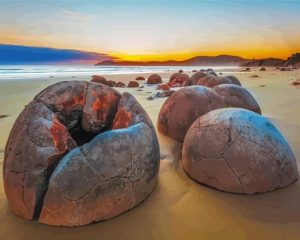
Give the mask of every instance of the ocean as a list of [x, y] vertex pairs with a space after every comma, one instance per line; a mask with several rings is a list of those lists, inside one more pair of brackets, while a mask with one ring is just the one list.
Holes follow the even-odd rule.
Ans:
[[185, 71], [199, 70], [202, 68], [206, 69], [208, 68], [212, 68], [219, 71], [227, 71], [233, 70], [239, 67], [217, 67], [185, 66], [145, 66], [116, 67], [114, 66], [95, 66], [61, 65], [57, 66], [53, 65], [0, 65], [0, 80], [22, 80], [38, 78], [55, 77], [89, 76], [97, 74], [100, 75], [116, 74], [143, 73], [155, 72], [159, 73], [163, 72], [174, 71], [181, 69]]

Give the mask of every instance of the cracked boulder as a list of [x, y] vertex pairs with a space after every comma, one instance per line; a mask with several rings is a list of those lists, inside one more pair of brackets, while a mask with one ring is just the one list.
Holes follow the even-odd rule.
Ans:
[[120, 214], [132, 208], [144, 200], [152, 191], [156, 183], [160, 157], [157, 137], [151, 121], [146, 113], [133, 96], [128, 93], [121, 94], [109, 87], [101, 84], [78, 81], [69, 81], [57, 83], [48, 87], [36, 96], [33, 101], [29, 103], [17, 119], [13, 127], [6, 145], [4, 164], [4, 186], [9, 205], [13, 213], [23, 218], [30, 220], [38, 218], [40, 222], [51, 225], [68, 226], [78, 226], [110, 218]]
[[196, 181], [217, 189], [228, 192], [247, 194], [261, 193], [271, 191], [285, 187], [297, 180], [298, 176], [298, 171], [295, 157], [288, 143], [276, 127], [269, 121], [265, 118], [253, 112], [244, 109], [236, 108], [230, 108], [226, 109], [220, 109], [212, 111], [198, 118], [189, 129], [183, 143], [183, 168], [190, 177]]
[[170, 78], [168, 84], [171, 87], [182, 87], [189, 86], [190, 84], [189, 76], [187, 74], [181, 73], [174, 73]]
[[232, 107], [241, 107], [259, 113], [261, 113], [259, 106], [252, 95], [244, 88], [236, 85], [227, 84], [225, 85], [220, 85], [212, 89], [202, 86], [192, 86], [183, 88], [177, 91], [168, 98], [163, 105], [159, 113], [157, 125], [160, 132], [178, 141], [183, 141], [186, 133], [194, 121], [199, 117], [213, 110], [221, 108]]

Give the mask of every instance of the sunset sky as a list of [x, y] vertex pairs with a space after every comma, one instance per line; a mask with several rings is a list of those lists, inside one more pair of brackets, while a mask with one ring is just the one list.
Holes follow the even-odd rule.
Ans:
[[230, 54], [249, 58], [278, 57], [287, 58], [291, 53], [300, 52], [300, 1], [239, 1], [169, 0], [143, 1], [139, 0], [123, 1], [119, 0], [101, 1], [85, 0], [87, 1], [71, 0], [58, 1], [54, 0], [24, 0], [20, 1], [12, 0], [0, 0], [0, 44], [10, 44], [75, 49], [103, 53], [126, 60], [161, 60], [172, 59], [179, 60], [199, 55], [207, 55]]

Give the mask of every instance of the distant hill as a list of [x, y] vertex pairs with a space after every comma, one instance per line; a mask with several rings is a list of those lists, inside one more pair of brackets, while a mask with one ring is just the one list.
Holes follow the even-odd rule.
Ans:
[[286, 60], [278, 58], [269, 58], [253, 60], [245, 62], [240, 65], [243, 67], [293, 67], [300, 68], [300, 53], [296, 53], [294, 54]]
[[243, 63], [248, 61], [250, 61], [241, 57], [226, 55], [220, 55], [218, 56], [199, 56], [188, 59], [181, 61], [176, 61], [172, 60], [166, 61], [150, 61], [146, 62], [134, 61], [120, 61], [116, 60], [102, 61], [94, 65], [99, 66], [238, 66]]
[[105, 54], [101, 54], [92, 52], [88, 52], [77, 50], [64, 49], [60, 49], [40, 47], [23, 46], [17, 45], [12, 45], [0, 44], [0, 64], [34, 64], [71, 63], [82, 63], [86, 62], [90, 64], [93, 62], [104, 60], [109, 60], [113, 58]]
[[248, 61], [241, 64], [242, 67], [273, 67], [282, 66], [284, 64], [285, 60], [277, 58], [264, 58], [266, 59], [261, 59]]

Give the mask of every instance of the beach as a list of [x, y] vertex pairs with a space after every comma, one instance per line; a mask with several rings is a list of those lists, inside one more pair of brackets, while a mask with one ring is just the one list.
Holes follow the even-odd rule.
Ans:
[[[284, 239], [299, 239], [300, 229], [300, 180], [285, 189], [263, 194], [256, 194], [250, 196], [226, 193], [209, 188], [194, 182], [183, 172], [180, 161], [181, 157], [181, 144], [157, 132], [161, 151], [161, 160], [158, 184], [153, 192], [146, 201], [130, 211], [110, 220], [82, 227], [74, 228], [53, 227], [40, 224], [36, 221], [27, 221], [15, 216], [10, 212], [3, 188], [2, 171], [5, 144], [13, 124], [25, 105], [29, 103], [37, 93], [47, 86], [59, 81], [78, 80], [84, 80], [89, 81], [92, 74], [83, 74], [68, 73], [41, 76], [27, 79], [9, 78], [0, 80], [0, 115], [9, 115], [0, 119], [0, 165], [1, 170], [0, 191], [0, 239], [98, 239], [133, 239]], [[281, 131], [291, 145], [297, 160], [300, 168], [300, 87], [290, 85], [294, 81], [300, 79], [300, 70], [282, 72], [271, 68], [263, 72], [253, 68], [250, 72], [240, 72], [240, 68], [215, 70], [218, 74], [233, 75], [239, 78], [243, 86], [247, 88], [257, 100], [262, 110], [262, 114], [272, 121]], [[121, 92], [129, 92], [133, 94], [147, 112], [155, 126], [159, 111], [166, 98], [146, 99], [158, 91], [155, 86], [147, 86], [145, 81], [139, 81], [141, 89], [135, 88], [116, 88]], [[157, 71], [149, 70], [141, 72], [113, 74], [109, 73], [101, 74], [109, 80], [119, 81], [127, 83], [139, 76], [147, 77], [152, 73], [157, 73], [163, 78], [163, 82], [167, 82], [170, 76], [176, 69]], [[182, 68], [187, 74], [192, 75], [192, 68]]]

